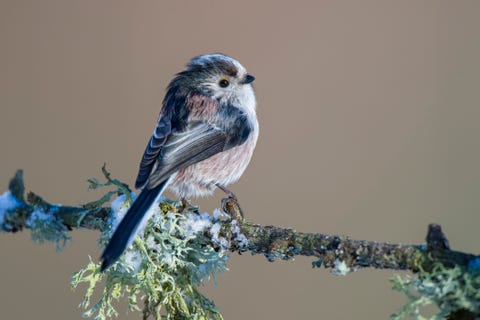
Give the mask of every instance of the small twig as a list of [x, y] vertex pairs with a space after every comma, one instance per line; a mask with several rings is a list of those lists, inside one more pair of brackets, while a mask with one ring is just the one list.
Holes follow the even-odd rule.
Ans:
[[[243, 220], [242, 212], [236, 200], [230, 197], [221, 201], [223, 210], [235, 220], [235, 224], [229, 219], [216, 222], [221, 224], [221, 231], [216, 237], [220, 236], [228, 240], [229, 248], [232, 252], [242, 252], [249, 251], [253, 254], [263, 253], [271, 262], [277, 259], [290, 259], [297, 255], [316, 257], [311, 266], [329, 268], [338, 274], [346, 274], [365, 267], [383, 269], [408, 270], [414, 272], [429, 273], [440, 267], [447, 269], [458, 268], [467, 274], [471, 267], [480, 268], [480, 256], [451, 250], [447, 238], [438, 224], [429, 224], [425, 245], [394, 244], [352, 239], [346, 236], [329, 235], [320, 233], [302, 233], [289, 228], [259, 225]], [[131, 192], [128, 186], [115, 179], [111, 179], [104, 166], [102, 170], [107, 180], [106, 184], [94, 179], [89, 180], [92, 189], [104, 186], [115, 185], [119, 190], [109, 192], [100, 199], [77, 207], [56, 205], [49, 203], [33, 192], [28, 192], [26, 200], [24, 196], [25, 189], [22, 170], [18, 171], [10, 182], [9, 189], [17, 204], [14, 208], [6, 209], [0, 213], [0, 231], [13, 232], [32, 227], [28, 220], [33, 213], [40, 211], [44, 214], [51, 215], [59, 220], [60, 233], [67, 229], [82, 228], [104, 230], [111, 209], [105, 205], [115, 193], [122, 193], [129, 197]], [[457, 309], [449, 315], [447, 319], [474, 319], [477, 315], [467, 310]], [[214, 239], [210, 238], [212, 246], [216, 246]], [[146, 307], [144, 316], [150, 314]], [[206, 232], [204, 236], [213, 237]]]
[[[343, 270], [335, 270], [343, 273], [354, 271], [359, 268], [371, 267], [381, 269], [409, 270], [415, 272], [421, 269], [426, 271], [430, 270], [438, 263], [450, 268], [456, 265], [466, 268], [471, 261], [480, 257], [471, 254], [455, 251], [449, 249], [448, 242], [439, 225], [429, 224], [427, 239], [427, 245], [394, 244], [352, 239], [346, 236], [329, 235], [320, 233], [302, 233], [289, 228], [283, 228], [272, 226], [262, 226], [245, 221], [239, 223], [242, 233], [248, 238], [248, 248], [242, 248], [241, 251], [249, 251], [255, 254], [262, 253], [270, 260], [277, 258], [284, 259], [290, 259], [296, 255], [311, 256], [319, 259], [312, 263], [313, 267], [338, 268], [341, 261]], [[237, 216], [235, 201], [223, 201], [223, 210], [233, 216]]]
[[[242, 220], [239, 207], [235, 200], [231, 198], [222, 199], [222, 209], [238, 221], [238, 225], [248, 241], [248, 246], [238, 246], [234, 240], [230, 242], [232, 251], [249, 251], [255, 254], [260, 253], [265, 255], [269, 260], [282, 259], [290, 259], [297, 255], [310, 256], [318, 259], [311, 264], [315, 267], [339, 268], [339, 262], [342, 262], [340, 273], [346, 273], [361, 268], [370, 267], [384, 269], [409, 270], [416, 272], [420, 269], [429, 271], [437, 262], [449, 267], [457, 266], [466, 267], [470, 261], [479, 257], [474, 255], [450, 250], [448, 242], [439, 225], [430, 224], [427, 239], [427, 245], [394, 244], [352, 239], [346, 236], [329, 235], [320, 233], [302, 233], [289, 228], [259, 225]], [[20, 204], [13, 213], [5, 216], [5, 223], [15, 227], [7, 229], [0, 226], [4, 231], [14, 232], [29, 226], [24, 224], [33, 210], [41, 209], [45, 212], [49, 212], [59, 218], [68, 229], [83, 228], [101, 230], [110, 213], [110, 207], [97, 206], [106, 202], [106, 198], [77, 207], [53, 205], [32, 192], [29, 192], [26, 201], [21, 193], [24, 189], [22, 172], [18, 171], [9, 184], [9, 188]], [[108, 171], [105, 177], [117, 186], [121, 185], [126, 188], [121, 182], [109, 179]], [[222, 221], [227, 226], [230, 221]], [[228, 234], [221, 235], [229, 239]], [[107, 195], [110, 200], [111, 193]]]

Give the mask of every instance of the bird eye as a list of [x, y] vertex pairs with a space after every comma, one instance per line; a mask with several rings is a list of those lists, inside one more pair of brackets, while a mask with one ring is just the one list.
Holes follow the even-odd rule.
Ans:
[[221, 78], [219, 81], [219, 86], [223, 88], [224, 88], [228, 87], [230, 83], [228, 79], [224, 78]]

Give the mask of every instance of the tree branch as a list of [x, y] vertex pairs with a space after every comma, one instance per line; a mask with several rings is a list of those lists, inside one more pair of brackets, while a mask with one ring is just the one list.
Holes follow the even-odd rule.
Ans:
[[[352, 239], [346, 236], [329, 235], [320, 233], [306, 233], [298, 232], [292, 229], [257, 225], [245, 221], [241, 226], [242, 233], [246, 236], [249, 242], [248, 251], [265, 254], [270, 261], [276, 258], [288, 259], [296, 255], [311, 256], [318, 258], [318, 261], [313, 262], [314, 267], [336, 268], [339, 260], [344, 263], [343, 270], [346, 272], [355, 270], [359, 268], [371, 267], [379, 269], [385, 269], [408, 270], [416, 272], [420, 269], [430, 271], [435, 263], [441, 263], [447, 267], [459, 266], [467, 267], [470, 261], [475, 260], [478, 256], [450, 250], [446, 248], [436, 246], [437, 242], [429, 241], [424, 245], [394, 244]], [[428, 230], [427, 241], [438, 237], [445, 238], [440, 226], [432, 223]]]
[[[465, 273], [474, 274], [477, 280], [480, 267], [480, 257], [471, 254], [450, 250], [447, 238], [437, 224], [429, 225], [425, 245], [394, 244], [352, 239], [346, 236], [329, 235], [320, 233], [302, 233], [289, 228], [257, 225], [242, 219], [239, 206], [233, 198], [222, 199], [222, 208], [233, 220], [226, 219], [218, 221], [220, 228], [218, 235], [210, 229], [204, 231], [203, 235], [210, 240], [210, 245], [219, 247], [218, 236], [227, 240], [227, 249], [233, 252], [247, 252], [264, 254], [270, 262], [276, 259], [290, 259], [297, 255], [316, 257], [311, 266], [330, 268], [336, 274], [344, 275], [360, 268], [407, 270], [417, 273], [427, 274], [439, 269], [445, 270], [458, 269]], [[0, 231], [14, 232], [33, 227], [32, 218], [37, 211], [50, 215], [59, 221], [68, 230], [79, 228], [105, 230], [107, 221], [112, 209], [105, 205], [116, 192], [111, 191], [99, 200], [76, 207], [52, 205], [31, 191], [24, 197], [23, 171], [19, 170], [9, 184], [9, 191], [17, 205], [8, 207], [8, 205], [0, 206]], [[92, 188], [108, 185], [114, 185], [129, 191], [127, 186], [115, 180], [112, 180], [104, 168], [107, 183], [101, 184], [95, 179], [90, 180]], [[480, 316], [477, 308], [475, 311], [458, 308], [449, 313], [449, 319], [459, 319], [454, 315], [467, 313], [470, 317]], [[173, 210], [183, 211], [179, 202], [173, 202]], [[9, 195], [4, 195], [4, 203]]]

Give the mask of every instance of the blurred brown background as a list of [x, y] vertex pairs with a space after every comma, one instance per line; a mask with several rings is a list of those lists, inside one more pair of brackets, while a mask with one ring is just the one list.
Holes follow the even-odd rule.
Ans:
[[[261, 133], [254, 159], [242, 179], [232, 188], [239, 196], [248, 218], [258, 223], [292, 227], [303, 231], [342, 234], [369, 240], [422, 243], [428, 222], [441, 223], [454, 248], [478, 254], [480, 215], [480, 61], [480, 2], [476, 1], [227, 1], [39, 1], [0, 0], [0, 181], [4, 189], [17, 168], [24, 168], [27, 187], [55, 203], [74, 204], [95, 199], [98, 194], [86, 192], [86, 178], [101, 176], [100, 169], [105, 161], [114, 176], [133, 185], [142, 152], [155, 123], [166, 84], [196, 54], [221, 51], [239, 59], [255, 77]], [[312, 270], [311, 259], [299, 258], [294, 261], [269, 263], [264, 257], [234, 254], [229, 263], [230, 271], [219, 278], [219, 287], [208, 284], [204, 289], [222, 311], [226, 319], [387, 319], [404, 301], [401, 295], [390, 290], [390, 271], [363, 270], [345, 277], [336, 277], [324, 270]], [[97, 233], [89, 231], [73, 232], [73, 242], [59, 255], [52, 245], [33, 244], [27, 231], [19, 234], [0, 234], [0, 310], [4, 319], [82, 319], [82, 310], [77, 308], [85, 289], [69, 290], [69, 277], [88, 261], [88, 255], [98, 259]], [[203, 211], [219, 207], [220, 191], [215, 198], [198, 201]], [[120, 319], [138, 319], [141, 315], [120, 309]]]

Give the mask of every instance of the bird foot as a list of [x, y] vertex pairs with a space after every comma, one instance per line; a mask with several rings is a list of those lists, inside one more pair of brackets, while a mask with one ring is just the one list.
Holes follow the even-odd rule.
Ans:
[[191, 204], [187, 199], [182, 198], [181, 201], [182, 205], [182, 209], [181, 209], [180, 213], [184, 213], [190, 211], [191, 211], [198, 214], [199, 212], [199, 207]]
[[231, 218], [236, 220], [243, 221], [244, 219], [244, 214], [242, 209], [237, 199], [232, 197], [227, 197], [229, 198], [223, 198], [221, 202], [222, 208], [225, 213], [229, 214]]
[[244, 214], [239, 203], [237, 196], [231, 191], [224, 186], [220, 184], [216, 184], [217, 187], [227, 194], [229, 198], [226, 198], [222, 199], [222, 207], [224, 211], [224, 212], [229, 213], [232, 218], [237, 220], [239, 219], [244, 220]]

